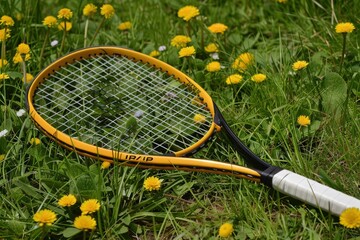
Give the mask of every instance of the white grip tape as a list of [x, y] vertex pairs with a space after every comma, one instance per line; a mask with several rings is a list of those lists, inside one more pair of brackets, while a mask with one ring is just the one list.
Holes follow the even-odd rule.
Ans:
[[316, 207], [320, 207], [320, 208], [333, 214], [334, 215], [339, 216], [345, 209], [353, 207], [360, 209], [360, 200], [324, 185], [305, 177], [290, 171], [286, 170], [282, 170], [274, 175], [272, 181], [273, 188], [278, 191]]

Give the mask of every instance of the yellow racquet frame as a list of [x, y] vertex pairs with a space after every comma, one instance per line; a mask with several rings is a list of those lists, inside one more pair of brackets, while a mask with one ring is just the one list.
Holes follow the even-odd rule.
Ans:
[[[200, 171], [212, 173], [231, 175], [259, 182], [260, 180], [260, 174], [254, 170], [236, 165], [214, 161], [180, 157], [194, 152], [207, 142], [211, 137], [215, 131], [219, 131], [221, 127], [215, 123], [214, 119], [215, 115], [213, 102], [211, 98], [204, 89], [186, 75], [172, 66], [147, 55], [127, 49], [108, 46], [104, 47], [85, 48], [71, 53], [57, 60], [48, 66], [41, 72], [37, 75], [29, 87], [27, 93], [27, 103], [30, 115], [37, 127], [49, 137], [66, 148], [85, 156], [111, 162], [120, 161], [127, 165], [148, 168], [173, 169], [175, 168], [187, 171]], [[174, 76], [181, 82], [197, 89], [202, 100], [207, 106], [213, 118], [210, 128], [204, 136], [191, 146], [174, 153], [174, 156], [153, 156], [138, 154], [132, 154], [103, 148], [80, 141], [56, 129], [41, 117], [34, 107], [33, 102], [33, 98], [38, 87], [49, 76], [66, 65], [85, 58], [89, 58], [104, 54], [109, 55], [120, 55], [134, 61], [140, 61], [168, 73], [170, 75]]]

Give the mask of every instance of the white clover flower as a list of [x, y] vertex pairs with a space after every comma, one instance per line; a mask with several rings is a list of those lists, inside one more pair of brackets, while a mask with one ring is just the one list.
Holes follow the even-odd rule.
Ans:
[[6, 135], [8, 134], [6, 133], [10, 132], [6, 129], [5, 129], [1, 131], [0, 132], [0, 138]]
[[52, 40], [50, 44], [52, 47], [56, 47], [54, 46], [58, 45], [59, 41], [58, 40], [54, 40], [53, 41]]
[[294, 71], [290, 71], [287, 73], [291, 76], [295, 76], [296, 74], [296, 72]]
[[173, 92], [168, 92], [165, 94], [169, 99], [173, 98], [176, 98], [178, 96]]
[[134, 117], [139, 118], [145, 113], [141, 110], [137, 110], [134, 114]]
[[214, 52], [216, 53], [212, 53], [211, 52], [210, 57], [215, 60], [219, 60], [219, 56], [218, 53]]
[[166, 46], [164, 45], [163, 45], [159, 47], [158, 50], [160, 52], [162, 52], [166, 50]]
[[27, 112], [23, 109], [21, 109], [17, 111], [16, 114], [18, 117], [24, 116], [23, 115]]

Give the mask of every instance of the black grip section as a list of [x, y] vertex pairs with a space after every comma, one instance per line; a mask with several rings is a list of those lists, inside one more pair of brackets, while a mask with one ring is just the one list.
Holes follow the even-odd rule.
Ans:
[[274, 175], [282, 170], [282, 168], [274, 166], [271, 166], [265, 170], [261, 172], [261, 176], [260, 179], [263, 184], [272, 188], [272, 180]]
[[247, 147], [240, 140], [231, 129], [220, 112], [220, 111], [214, 102], [215, 115], [214, 119], [215, 123], [222, 127], [225, 131], [229, 139], [234, 147], [241, 155], [244, 159], [247, 165], [248, 165], [256, 170], [264, 171], [273, 166], [262, 160], [256, 155]]

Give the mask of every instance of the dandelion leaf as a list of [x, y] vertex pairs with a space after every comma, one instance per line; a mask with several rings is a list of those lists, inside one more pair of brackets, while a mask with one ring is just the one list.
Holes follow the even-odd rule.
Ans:
[[334, 120], [339, 120], [342, 114], [342, 113], [346, 99], [347, 93], [347, 85], [343, 78], [337, 73], [333, 72], [328, 72], [325, 76], [323, 81], [321, 85], [321, 94], [322, 98], [323, 110], [328, 114], [333, 116]]
[[66, 228], [62, 233], [65, 238], [69, 238], [72, 237], [81, 232], [82, 231], [76, 228], [68, 227], [70, 228]]
[[9, 78], [16, 79], [17, 78], [22, 79], [23, 75], [21, 73], [17, 72], [9, 71], [11, 72], [7, 72], [7, 74], [11, 77]]
[[87, 198], [95, 198], [97, 197], [97, 193], [95, 184], [94, 179], [92, 176], [88, 175], [82, 175], [76, 179], [76, 185], [74, 190], [73, 188], [74, 192], [76, 188], [77, 190], [82, 197]]
[[26, 228], [26, 224], [27, 223], [16, 220], [7, 220], [2, 223], [2, 225], [4, 225], [13, 233], [19, 236], [21, 236], [21, 234], [24, 230]]
[[231, 33], [228, 38], [231, 43], [235, 45], [239, 45], [243, 39], [243, 36], [239, 33]]
[[82, 164], [79, 163], [74, 161], [65, 161], [65, 165], [62, 166], [62, 170], [63, 174], [67, 175], [70, 178], [74, 179], [82, 175], [87, 172], [88, 172], [88, 168]]

